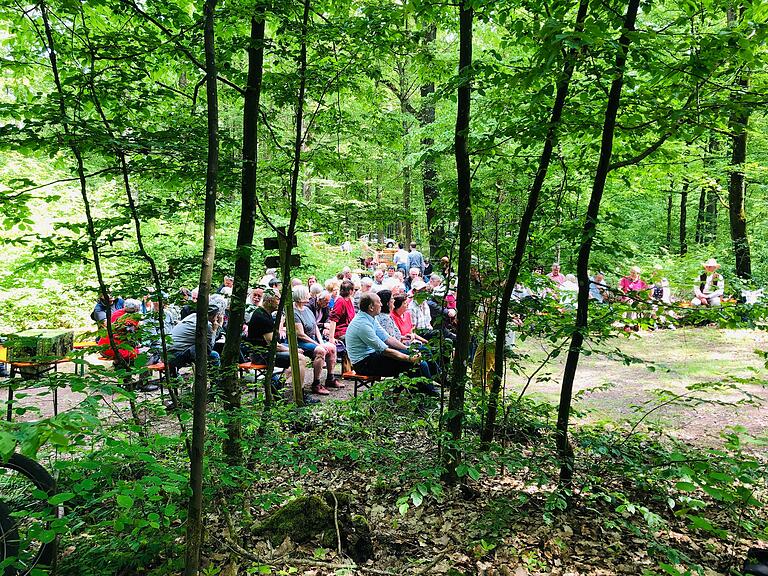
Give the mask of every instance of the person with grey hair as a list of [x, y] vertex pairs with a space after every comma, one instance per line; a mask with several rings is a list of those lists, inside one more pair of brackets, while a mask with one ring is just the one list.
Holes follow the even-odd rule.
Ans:
[[[296, 327], [298, 346], [308, 357], [312, 358], [313, 366], [313, 379], [311, 389], [313, 393], [321, 395], [328, 395], [330, 391], [326, 388], [337, 388], [341, 387], [333, 374], [337, 354], [335, 345], [324, 341], [313, 311], [308, 307], [309, 297], [309, 291], [306, 286], [295, 286], [292, 291], [292, 298], [294, 303], [293, 314]], [[324, 363], [327, 370], [325, 385], [321, 384], [320, 379]]]
[[324, 337], [327, 337], [326, 330], [329, 319], [330, 311], [329, 303], [331, 298], [331, 294], [320, 286], [320, 290], [314, 300], [310, 297], [309, 307], [315, 315], [316, 321], [320, 330]]
[[[408, 347], [399, 340], [385, 331], [376, 319], [382, 311], [381, 298], [375, 293], [371, 292], [363, 295], [360, 300], [360, 312], [351, 320], [346, 333], [346, 345], [350, 360], [356, 373], [369, 376], [396, 376], [406, 372], [429, 379], [431, 378], [429, 367], [419, 353], [408, 355]], [[419, 388], [423, 393], [437, 397], [437, 392], [431, 384], [420, 383]]]
[[360, 279], [360, 288], [356, 292], [353, 298], [353, 305], [356, 313], [359, 312], [359, 305], [360, 299], [363, 294], [371, 292], [373, 283], [373, 280], [369, 277], [365, 276]]
[[410, 292], [412, 289], [414, 281], [421, 280], [420, 275], [421, 277], [421, 272], [419, 268], [415, 267], [410, 267], [409, 272], [408, 278], [406, 278], [404, 282], [404, 287], [406, 292]]

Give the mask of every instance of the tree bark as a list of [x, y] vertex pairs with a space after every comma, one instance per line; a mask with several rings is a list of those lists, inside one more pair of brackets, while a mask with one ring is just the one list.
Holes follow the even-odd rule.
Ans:
[[700, 190], [699, 197], [695, 231], [695, 242], [698, 244], [702, 244], [705, 242], [704, 235], [706, 220], [706, 202], [707, 186], [703, 184]]
[[[280, 243], [282, 288], [280, 302], [276, 315], [274, 332], [270, 344], [265, 386], [269, 388], [274, 366], [279, 327], [285, 312], [293, 377], [294, 400], [297, 405], [303, 405], [303, 393], [297, 359], [297, 350], [290, 284], [290, 259], [292, 252], [292, 244], [290, 240], [295, 233], [298, 214], [297, 193], [301, 162], [301, 152], [306, 138], [302, 131], [304, 119], [304, 108], [306, 96], [307, 50], [307, 40], [310, 6], [310, 0], [304, 0], [301, 33], [301, 45], [298, 60], [299, 86], [297, 92], [297, 106], [295, 115], [293, 157], [290, 179], [290, 215], [289, 224], [284, 235], [276, 229]], [[265, 403], [269, 406], [271, 394], [267, 392]]]
[[255, 224], [256, 204], [256, 187], [258, 152], [258, 122], [263, 71], [265, 27], [264, 9], [260, 8], [257, 14], [251, 17], [250, 44], [248, 48], [248, 71], [243, 112], [243, 136], [241, 182], [241, 212], [238, 232], [233, 287], [229, 320], [230, 327], [222, 354], [222, 397], [225, 411], [229, 416], [226, 426], [227, 434], [223, 442], [223, 451], [230, 464], [240, 464], [242, 459], [240, 410], [241, 400], [237, 365], [240, 358], [241, 328], [244, 320], [247, 293], [250, 280], [252, 248]]
[[670, 252], [672, 248], [672, 215], [673, 197], [673, 193], [674, 183], [671, 184], [670, 190], [667, 197], [666, 214], [666, 237], [665, 246], [668, 252]]
[[688, 191], [690, 183], [687, 179], [684, 180], [681, 192], [680, 206], [679, 227], [679, 253], [681, 257], [687, 254], [688, 247], [687, 242], [687, 213]]
[[407, 164], [410, 151], [408, 139], [410, 131], [409, 114], [410, 103], [408, 101], [407, 70], [408, 61], [407, 58], [399, 67], [400, 77], [399, 96], [402, 119], [402, 130], [404, 146], [403, 185], [403, 214], [405, 215], [404, 226], [404, 236], [405, 244], [408, 245], [412, 242], [413, 234], [412, 235], [413, 226], [411, 206], [411, 167]]
[[[431, 153], [427, 153], [422, 168], [422, 188], [426, 210], [426, 223], [429, 240], [430, 256], [433, 263], [441, 252], [440, 239], [444, 238], [444, 233], [440, 224], [436, 205], [437, 193], [437, 172], [436, 163]], [[427, 82], [421, 86], [420, 91], [422, 102], [419, 119], [422, 130], [435, 122], [435, 106], [433, 98], [435, 91], [435, 82]], [[425, 30], [424, 45], [427, 49], [435, 41], [437, 32], [436, 25], [432, 24]], [[421, 138], [421, 150], [428, 150], [434, 145], [434, 139], [428, 135]]]
[[609, 170], [617, 115], [620, 103], [627, 57], [635, 25], [640, 0], [629, 0], [624, 20], [622, 33], [619, 39], [619, 48], [613, 69], [614, 76], [608, 96], [602, 133], [600, 153], [589, 203], [582, 231], [577, 263], [577, 276], [579, 288], [575, 328], [570, 343], [562, 383], [556, 430], [557, 451], [560, 467], [560, 480], [562, 485], [569, 486], [573, 477], [574, 461], [573, 451], [568, 438], [568, 430], [574, 381], [581, 350], [588, 327], [589, 285], [588, 267], [591, 249], [596, 229], [600, 206]]
[[465, 403], [465, 391], [467, 376], [467, 358], [470, 346], [470, 330], [472, 310], [472, 295], [470, 289], [471, 246], [472, 234], [471, 189], [471, 167], [467, 141], [470, 126], [472, 46], [473, 22], [473, 9], [470, 2], [460, 0], [459, 7], [460, 28], [459, 49], [459, 79], [457, 112], [454, 141], [457, 172], [457, 193], [459, 236], [457, 288], [457, 330], [446, 429], [450, 433], [452, 441], [444, 452], [445, 480], [450, 483], [458, 481], [457, 468], [461, 459], [461, 452], [458, 443], [462, 437]]
[[216, 0], [206, 0], [204, 7], [204, 43], [206, 70], [207, 120], [208, 140], [204, 219], [204, 237], [196, 315], [195, 354], [195, 368], [192, 437], [190, 461], [190, 485], [191, 491], [188, 507], [185, 564], [184, 576], [196, 576], [199, 570], [200, 550], [202, 545], [203, 473], [208, 382], [208, 304], [215, 252], [216, 207], [219, 154], [217, 75], [214, 30]]
[[[750, 280], [752, 275], [750, 247], [747, 234], [747, 220], [745, 206], [745, 194], [746, 188], [744, 168], [747, 154], [747, 133], [750, 114], [750, 109], [740, 98], [736, 103], [736, 107], [730, 116], [730, 125], [732, 149], [728, 191], [729, 203], [729, 223], [731, 239], [733, 243], [737, 276], [744, 280]], [[749, 87], [749, 79], [746, 73], [741, 73], [735, 82], [742, 93], [746, 92]], [[729, 26], [736, 24], [736, 16], [733, 8], [728, 8], [727, 13]], [[739, 9], [743, 13], [743, 5]]]
[[[558, 80], [555, 100], [553, 104], [548, 128], [536, 173], [520, 223], [512, 262], [507, 272], [507, 277], [499, 306], [499, 314], [496, 333], [494, 369], [493, 378], [489, 392], [487, 413], [481, 436], [481, 445], [485, 450], [493, 440], [498, 409], [498, 401], [506, 367], [505, 344], [510, 300], [525, 254], [529, 232], [548, 170], [556, 141], [557, 131], [565, 104], [577, 57], [577, 49], [571, 49], [566, 53], [562, 72]], [[588, 0], [580, 0], [575, 23], [575, 31], [582, 30], [588, 7]]]
[[711, 244], [716, 241], [718, 232], [717, 228], [718, 208], [718, 201], [717, 184], [713, 182], [707, 189], [706, 202], [706, 208], [705, 227], [703, 232], [704, 244]]

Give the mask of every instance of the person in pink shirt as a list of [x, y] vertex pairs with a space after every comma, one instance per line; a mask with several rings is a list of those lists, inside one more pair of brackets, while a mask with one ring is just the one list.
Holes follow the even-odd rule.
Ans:
[[426, 340], [418, 335], [413, 331], [414, 327], [410, 313], [408, 310], [409, 298], [404, 295], [398, 295], [393, 298], [393, 309], [391, 315], [392, 319], [402, 335], [402, 341], [407, 344], [413, 342], [426, 343]]
[[630, 270], [629, 275], [622, 278], [619, 283], [619, 288], [624, 295], [628, 294], [630, 292], [637, 292], [648, 289], [648, 285], [641, 279], [641, 269], [634, 265]]
[[565, 281], [565, 277], [560, 271], [560, 266], [558, 263], [554, 263], [551, 268], [551, 272], [547, 276], [550, 280], [559, 286]]

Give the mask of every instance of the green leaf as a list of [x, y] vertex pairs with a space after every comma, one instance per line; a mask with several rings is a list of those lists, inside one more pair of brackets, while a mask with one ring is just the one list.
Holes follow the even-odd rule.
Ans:
[[414, 506], [417, 507], [421, 505], [423, 501], [423, 497], [418, 491], [414, 491], [411, 495], [411, 499], [413, 503]]
[[678, 490], [685, 491], [693, 491], [697, 489], [696, 485], [690, 482], [680, 481], [681, 482], [677, 482], [675, 486]]
[[118, 494], [116, 497], [117, 504], [122, 507], [129, 508], [133, 506], [134, 502], [133, 498], [127, 495], [123, 494]]
[[16, 447], [16, 440], [14, 436], [8, 432], [0, 431], [0, 458], [4, 461], [8, 459], [12, 454]]
[[57, 506], [69, 500], [75, 496], [75, 493], [71, 492], [62, 492], [52, 496], [48, 499], [48, 503], [54, 506]]

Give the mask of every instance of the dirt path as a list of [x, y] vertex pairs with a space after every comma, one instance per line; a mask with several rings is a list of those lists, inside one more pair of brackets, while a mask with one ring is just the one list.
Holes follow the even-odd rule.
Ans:
[[[753, 351], [768, 349], [768, 334], [752, 330], [735, 330], [708, 328], [689, 328], [633, 334], [629, 339], [616, 339], [580, 360], [574, 390], [583, 394], [575, 403], [575, 408], [586, 412], [581, 421], [598, 422], [622, 421], [635, 422], [645, 413], [679, 395], [687, 395], [678, 402], [653, 410], [643, 421], [648, 425], [664, 425], [672, 435], [682, 440], [709, 445], [717, 441], [721, 431], [728, 426], [742, 426], [753, 435], [768, 434], [768, 383], [762, 359]], [[557, 402], [565, 361], [564, 352], [531, 383], [527, 393], [534, 397]], [[542, 342], [529, 340], [519, 346], [519, 350], [532, 356], [523, 366], [528, 375], [546, 355]], [[507, 386], [511, 393], [519, 393], [527, 380], [526, 376], [509, 374], [507, 378]], [[632, 358], [632, 363], [626, 364], [621, 356], [613, 351], [617, 348]], [[721, 403], [743, 403], [736, 406]]]

